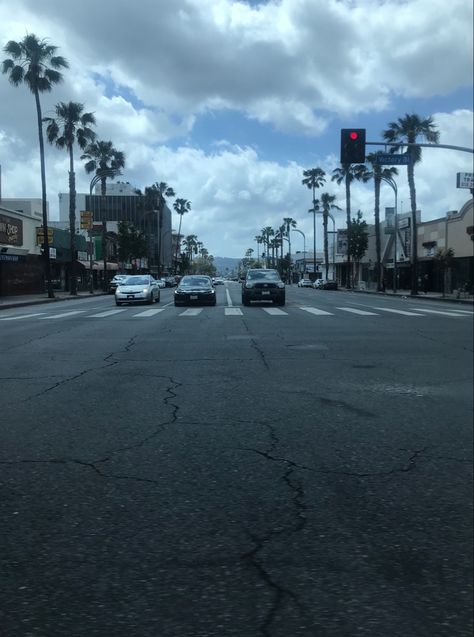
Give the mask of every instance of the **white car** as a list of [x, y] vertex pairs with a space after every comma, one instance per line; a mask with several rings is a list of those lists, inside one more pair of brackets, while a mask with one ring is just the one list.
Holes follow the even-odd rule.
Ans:
[[127, 303], [139, 302], [151, 304], [160, 301], [160, 289], [156, 280], [151, 275], [133, 275], [127, 277], [124, 281], [120, 283], [115, 292], [115, 302], [117, 306]]
[[156, 280], [159, 288], [161, 289], [166, 287], [166, 283], [164, 279], [158, 279]]
[[313, 287], [313, 284], [311, 280], [309, 279], [302, 279], [298, 281], [298, 287]]

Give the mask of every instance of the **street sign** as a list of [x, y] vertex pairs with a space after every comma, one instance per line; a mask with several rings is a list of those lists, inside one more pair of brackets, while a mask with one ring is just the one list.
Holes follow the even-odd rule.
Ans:
[[457, 175], [457, 183], [456, 181], [457, 188], [461, 188], [474, 189], [474, 173], [458, 172]]
[[[36, 243], [37, 245], [41, 245], [45, 243], [44, 236], [44, 231], [43, 227], [39, 227], [37, 228], [36, 229]], [[53, 228], [48, 227], [48, 244], [52, 244], [53, 242]]]
[[80, 225], [81, 229], [89, 230], [92, 228], [93, 218], [93, 213], [89, 211], [80, 211]]
[[375, 156], [375, 163], [378, 165], [408, 165], [410, 162], [410, 154], [405, 154], [377, 153]]

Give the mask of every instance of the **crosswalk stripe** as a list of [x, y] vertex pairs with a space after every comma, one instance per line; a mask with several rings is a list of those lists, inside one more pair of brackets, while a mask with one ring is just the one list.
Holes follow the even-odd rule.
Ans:
[[84, 312], [84, 310], [77, 310], [79, 311], [74, 311], [66, 312], [58, 314], [46, 316], [41, 317], [39, 320], [46, 320], [55, 319], [72, 316], [72, 315], [76, 315]]
[[365, 311], [353, 308], [337, 307], [336, 309], [352, 313], [363, 316], [378, 316], [378, 314], [373, 312]]
[[277, 308], [262, 308], [266, 313], [270, 315], [277, 316], [288, 315], [288, 313], [281, 310]]
[[179, 314], [180, 317], [195, 316], [199, 315], [203, 310], [203, 308], [190, 308]]
[[453, 312], [447, 311], [441, 311], [433, 310], [422, 308], [413, 308], [418, 311], [432, 314], [443, 315], [448, 316], [459, 317], [462, 315]]
[[472, 315], [474, 314], [474, 311], [466, 310], [453, 309], [450, 311], [463, 314]]
[[421, 314], [400, 310], [392, 309], [388, 308], [376, 307], [372, 309], [376, 309], [382, 311], [408, 316], [424, 316]]
[[45, 313], [42, 312], [40, 313], [33, 313], [24, 315], [9, 317], [0, 319], [2, 321], [8, 321], [19, 320], [32, 317], [41, 316]]
[[88, 318], [102, 318], [114, 315], [125, 311], [127, 310], [121, 309], [115, 309], [117, 310], [112, 310], [106, 311], [88, 316]]
[[225, 315], [228, 316], [242, 316], [243, 314], [241, 309], [237, 307], [225, 307]]
[[160, 308], [158, 309], [151, 309], [132, 315], [135, 317], [150, 317], [164, 311], [164, 308]]
[[322, 310], [313, 307], [305, 306], [301, 306], [300, 309], [315, 315], [333, 315], [332, 313]]

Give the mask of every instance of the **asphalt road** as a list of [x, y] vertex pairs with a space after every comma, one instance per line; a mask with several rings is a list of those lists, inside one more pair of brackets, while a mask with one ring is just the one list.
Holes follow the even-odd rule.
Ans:
[[4, 637], [262, 637], [399, 637], [464, 637], [472, 634], [472, 451], [473, 311], [469, 306], [291, 287], [284, 308], [242, 307], [238, 283], [217, 287], [218, 305], [191, 312], [172, 306], [172, 290], [163, 290], [160, 304], [116, 308], [111, 296], [0, 311], [0, 487], [0, 634]]

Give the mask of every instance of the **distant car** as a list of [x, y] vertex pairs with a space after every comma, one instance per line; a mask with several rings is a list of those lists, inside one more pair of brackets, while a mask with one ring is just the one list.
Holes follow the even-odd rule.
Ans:
[[285, 285], [276, 269], [249, 269], [242, 285], [242, 304], [248, 306], [253, 301], [271, 301], [278, 305], [285, 305]]
[[224, 285], [224, 279], [219, 277], [213, 277], [212, 280], [213, 284], [216, 285]]
[[333, 290], [338, 290], [337, 281], [333, 280], [331, 280], [317, 279], [314, 284], [315, 289]]
[[111, 294], [115, 293], [116, 290], [119, 284], [120, 283], [126, 279], [128, 275], [115, 275], [109, 283], [108, 293]]
[[302, 280], [298, 281], [298, 287], [313, 287], [313, 282], [309, 279], [300, 279]]
[[182, 277], [174, 293], [174, 306], [195, 304], [197, 305], [204, 304], [216, 306], [216, 293], [210, 277], [202, 275], [187, 275]]
[[163, 279], [158, 279], [156, 280], [159, 287], [161, 289], [166, 287], [166, 281]]
[[169, 276], [164, 278], [166, 288], [167, 287], [174, 287], [176, 286], [178, 282], [177, 277], [173, 276]]
[[133, 275], [126, 277], [124, 281], [120, 282], [115, 292], [115, 302], [117, 306], [127, 303], [139, 302], [151, 304], [160, 301], [160, 289], [156, 280], [151, 275]]

